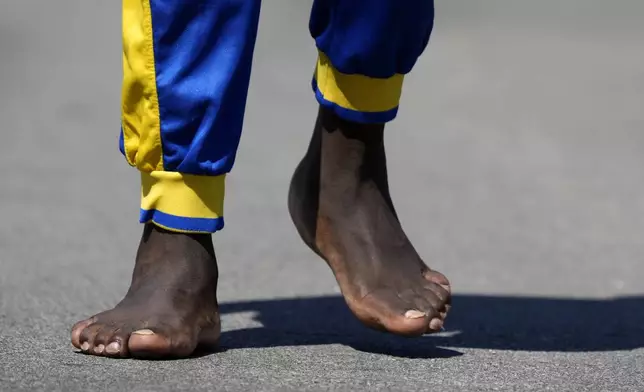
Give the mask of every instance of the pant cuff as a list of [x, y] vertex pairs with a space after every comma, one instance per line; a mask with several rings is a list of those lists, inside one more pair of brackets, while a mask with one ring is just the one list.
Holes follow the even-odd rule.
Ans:
[[345, 74], [338, 71], [324, 53], [320, 52], [312, 84], [313, 90], [320, 105], [331, 109], [340, 117], [347, 120], [362, 123], [384, 123], [392, 120], [396, 117], [402, 89], [404, 75], [398, 74], [388, 78], [374, 78], [356, 74]]
[[223, 214], [223, 206], [225, 190], [225, 175], [213, 176], [204, 176], [185, 174], [174, 172], [154, 171], [150, 173], [141, 172], [141, 208], [139, 222], [144, 223], [152, 223], [160, 227], [171, 231], [187, 233], [212, 233], [222, 229], [224, 225]]

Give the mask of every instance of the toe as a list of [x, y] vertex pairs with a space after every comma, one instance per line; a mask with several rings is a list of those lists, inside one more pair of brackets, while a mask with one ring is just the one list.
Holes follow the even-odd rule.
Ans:
[[423, 295], [431, 304], [432, 308], [436, 310], [433, 317], [437, 317], [436, 321], [430, 319], [430, 324], [435, 323], [429, 327], [428, 333], [436, 332], [442, 330], [444, 322], [446, 318], [450, 308], [451, 297], [447, 291], [440, 285], [431, 282], [427, 282], [423, 289]]
[[439, 272], [434, 270], [428, 269], [423, 274], [426, 279], [441, 286], [448, 294], [451, 293], [451, 286], [449, 281], [446, 276]]
[[72, 327], [71, 334], [71, 339], [72, 345], [78, 349], [81, 349], [81, 343], [80, 339], [82, 331], [96, 321], [95, 317], [90, 318], [78, 322]]
[[130, 356], [127, 343], [130, 335], [129, 332], [121, 329], [112, 331], [108, 339], [106, 339], [104, 343], [105, 347], [103, 355], [116, 358], [125, 358]]
[[438, 311], [442, 310], [448, 302], [450, 297], [448, 292], [441, 286], [437, 284], [430, 282], [426, 282], [426, 284], [418, 291], [418, 295], [422, 296], [431, 306], [434, 309]]
[[79, 337], [80, 345], [80, 349], [86, 353], [93, 354], [94, 344], [95, 338], [98, 332], [102, 326], [99, 324], [93, 324], [83, 329]]
[[149, 329], [143, 329], [132, 332], [128, 340], [128, 348], [131, 356], [135, 357], [144, 358], [177, 357], [184, 357], [190, 355], [194, 350], [196, 346], [196, 339], [189, 339], [184, 334], [175, 332], [171, 333], [161, 331], [157, 332]]
[[107, 351], [106, 353], [106, 348], [114, 338], [115, 328], [111, 327], [104, 326], [96, 333], [93, 344], [92, 353], [96, 355], [107, 356], [111, 356]]
[[410, 309], [412, 310], [407, 310], [398, 314], [394, 317], [388, 318], [385, 325], [388, 330], [393, 333], [405, 336], [420, 336], [424, 334], [427, 329], [428, 321], [430, 317], [427, 312], [424, 312], [417, 309]]
[[419, 288], [414, 291], [412, 295], [408, 296], [401, 296], [406, 302], [414, 305], [414, 307], [412, 308], [424, 313], [428, 320], [439, 316], [439, 311], [438, 313], [439, 306], [437, 306], [440, 302], [436, 295], [421, 288]]
[[94, 347], [93, 349], [93, 353], [96, 355], [102, 355], [104, 351], [106, 345], [97, 343]]
[[115, 357], [120, 356], [120, 354], [122, 346], [119, 341], [112, 341], [106, 346], [105, 347], [104, 353], [106, 356], [110, 356]]
[[429, 322], [428, 326], [427, 333], [431, 333], [440, 332], [443, 328], [444, 321], [440, 318], [434, 318]]
[[429, 320], [429, 316], [427, 312], [420, 309], [413, 303], [404, 300], [393, 293], [382, 293], [378, 295], [369, 295], [362, 300], [361, 312], [356, 312], [363, 323], [378, 329], [382, 329], [395, 334], [405, 336], [419, 336], [425, 334]]
[[[408, 318], [417, 318], [424, 317], [425, 323], [425, 333], [433, 333], [441, 331], [443, 326], [443, 321], [445, 317], [445, 313], [439, 310], [444, 309], [444, 305], [440, 299], [431, 291], [421, 289], [412, 302], [415, 304], [417, 310], [413, 310], [406, 312], [405, 316]], [[415, 317], [409, 317], [413, 315]]]

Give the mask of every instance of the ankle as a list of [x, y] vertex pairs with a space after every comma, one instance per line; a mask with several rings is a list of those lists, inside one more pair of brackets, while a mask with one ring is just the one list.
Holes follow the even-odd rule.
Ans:
[[381, 123], [360, 123], [346, 120], [340, 117], [330, 110], [321, 107], [318, 115], [319, 125], [328, 133], [339, 132], [343, 135], [345, 139], [352, 139], [371, 146], [376, 146], [382, 144], [385, 124]]
[[381, 171], [385, 169], [383, 164], [386, 160], [384, 146], [384, 124], [361, 124], [346, 121], [329, 112], [321, 112], [317, 132], [321, 132], [321, 173], [322, 179], [329, 178], [334, 180], [338, 177], [349, 176], [354, 182], [379, 176]]

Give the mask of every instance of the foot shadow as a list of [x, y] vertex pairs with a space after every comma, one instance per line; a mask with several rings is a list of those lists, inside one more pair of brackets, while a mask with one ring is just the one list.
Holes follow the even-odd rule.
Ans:
[[438, 347], [495, 349], [502, 350], [574, 352], [629, 350], [644, 347], [644, 297], [626, 297], [607, 300], [467, 295], [456, 295], [453, 299], [453, 307], [446, 324], [446, 332], [417, 339], [402, 338], [366, 329], [355, 319], [340, 296], [284, 299], [227, 303], [221, 305], [222, 315], [249, 311], [263, 327], [224, 332], [222, 339], [222, 349], [273, 347], [307, 345], [342, 344], [360, 351], [410, 358], [447, 358], [462, 355], [459, 351]]

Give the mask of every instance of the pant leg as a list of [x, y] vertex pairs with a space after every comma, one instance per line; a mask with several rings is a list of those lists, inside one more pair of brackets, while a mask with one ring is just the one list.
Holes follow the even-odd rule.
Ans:
[[314, 0], [309, 27], [319, 52], [319, 56], [313, 80], [313, 88], [318, 102], [346, 120], [364, 123], [384, 123], [392, 120], [396, 117], [403, 84], [404, 75], [410, 72], [427, 44], [433, 27], [434, 13], [433, 0]]
[[226, 173], [232, 169], [241, 134], [260, 9], [261, 0], [123, 0], [123, 57], [122, 114], [120, 148], [129, 163], [141, 171], [141, 223], [150, 222], [172, 231], [211, 233], [223, 228], [223, 208]]

